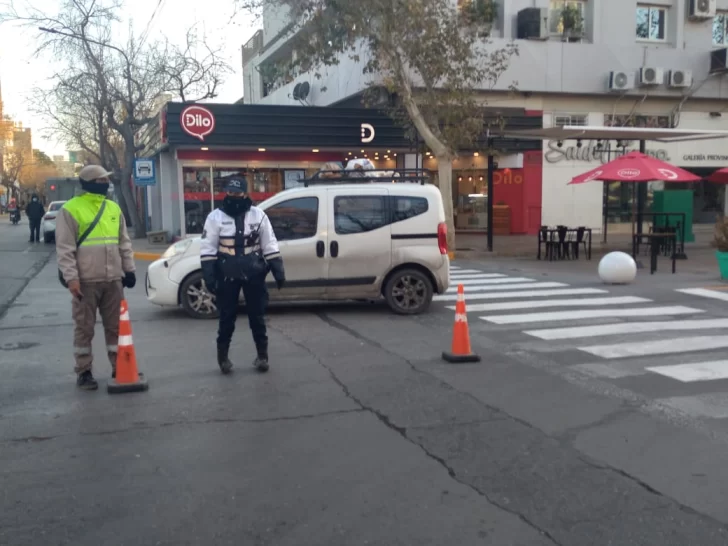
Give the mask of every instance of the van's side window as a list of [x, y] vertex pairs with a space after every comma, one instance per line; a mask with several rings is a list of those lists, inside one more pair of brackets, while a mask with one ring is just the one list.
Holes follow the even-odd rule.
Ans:
[[265, 210], [273, 228], [276, 238], [280, 241], [302, 239], [314, 237], [318, 230], [318, 215], [319, 201], [317, 197], [303, 197], [284, 201], [270, 207]]
[[335, 230], [338, 235], [363, 233], [374, 230], [389, 224], [385, 196], [343, 196], [334, 198]]
[[392, 196], [393, 210], [393, 222], [397, 222], [406, 220], [425, 213], [428, 211], [428, 202], [427, 198], [420, 197], [398, 196]]

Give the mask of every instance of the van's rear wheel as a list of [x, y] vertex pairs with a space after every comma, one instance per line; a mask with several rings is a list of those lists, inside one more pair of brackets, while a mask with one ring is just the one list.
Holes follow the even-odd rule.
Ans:
[[433, 294], [433, 286], [429, 278], [423, 273], [415, 269], [404, 269], [394, 273], [387, 281], [384, 292], [384, 296], [391, 310], [397, 314], [410, 315], [418, 314], [427, 310], [432, 300]]

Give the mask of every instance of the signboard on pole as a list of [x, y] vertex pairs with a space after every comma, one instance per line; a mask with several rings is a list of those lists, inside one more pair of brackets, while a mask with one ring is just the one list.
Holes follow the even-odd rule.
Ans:
[[134, 182], [136, 186], [154, 186], [156, 182], [155, 164], [153, 159], [147, 158], [137, 158], [134, 162], [133, 176]]

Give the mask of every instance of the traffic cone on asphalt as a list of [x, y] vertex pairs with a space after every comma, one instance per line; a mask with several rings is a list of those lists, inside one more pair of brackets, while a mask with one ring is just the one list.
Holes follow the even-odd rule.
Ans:
[[455, 315], [451, 352], [443, 352], [442, 357], [445, 361], [452, 363], [466, 363], [479, 362], [481, 359], [479, 355], [473, 353], [471, 348], [464, 295], [464, 288], [462, 284], [459, 284], [456, 304]]
[[142, 373], [138, 372], [136, 356], [133, 342], [131, 325], [127, 302], [124, 298], [121, 304], [119, 330], [118, 349], [115, 378], [112, 378], [107, 385], [107, 392], [112, 394], [134, 392], [139, 392], [148, 390], [148, 384]]

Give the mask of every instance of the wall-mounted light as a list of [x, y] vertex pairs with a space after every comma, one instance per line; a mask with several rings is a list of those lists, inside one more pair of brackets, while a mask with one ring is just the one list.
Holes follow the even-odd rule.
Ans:
[[557, 147], [560, 148], [564, 147], [563, 146], [563, 141], [559, 140], [557, 143]]
[[479, 152], [475, 152], [473, 155], [476, 157], [480, 156], [479, 155]]
[[207, 151], [210, 149], [207, 147], [202, 147], [201, 150], [203, 151]]
[[258, 151], [260, 152], [264, 152], [267, 150], [264, 148], [258, 148]]
[[579, 138], [579, 140], [577, 140], [577, 145], [576, 143], [577, 148], [581, 148], [582, 146], [582, 142]]
[[314, 153], [318, 153], [319, 151], [319, 149], [312, 149], [313, 154]]
[[348, 155], [351, 156], [352, 154], [352, 152], [348, 152]]

